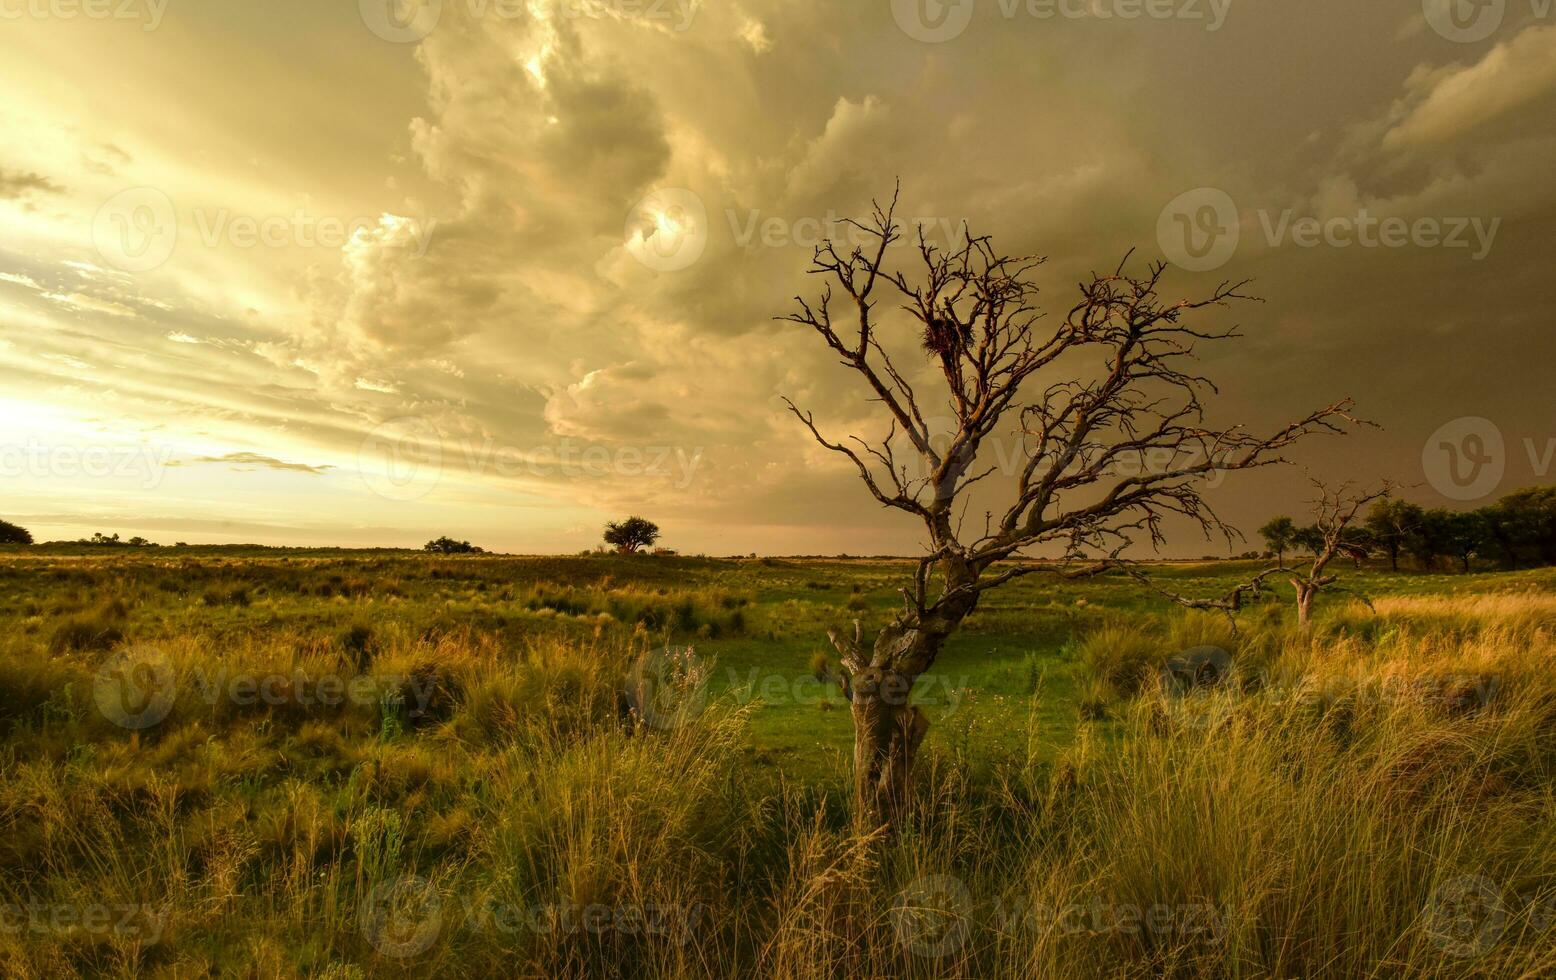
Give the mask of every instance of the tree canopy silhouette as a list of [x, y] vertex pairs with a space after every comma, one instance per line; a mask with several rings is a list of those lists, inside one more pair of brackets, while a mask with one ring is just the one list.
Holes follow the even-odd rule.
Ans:
[[634, 516], [620, 522], [612, 522], [607, 525], [604, 532], [604, 541], [624, 554], [634, 554], [644, 548], [652, 546], [660, 537], [660, 529], [656, 524], [641, 517]]

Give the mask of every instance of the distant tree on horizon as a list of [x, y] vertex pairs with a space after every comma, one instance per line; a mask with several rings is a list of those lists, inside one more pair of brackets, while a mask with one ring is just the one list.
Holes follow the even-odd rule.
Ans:
[[1442, 556], [1451, 558], [1458, 562], [1464, 574], [1471, 572], [1471, 562], [1488, 540], [1487, 521], [1480, 511], [1451, 511], [1444, 509], [1433, 509], [1422, 514], [1418, 531], [1425, 545], [1420, 551], [1431, 553], [1432, 557]]
[[29, 531], [19, 526], [0, 519], [0, 544], [11, 544], [30, 545], [34, 543], [33, 537]]
[[158, 548], [160, 545], [140, 536], [135, 536], [127, 540], [122, 540], [120, 534], [116, 532], [111, 535], [106, 535], [101, 532], [94, 532], [90, 538], [81, 539], [76, 543], [104, 547]]
[[1278, 560], [1283, 563], [1285, 550], [1293, 545], [1297, 531], [1294, 521], [1289, 516], [1276, 516], [1257, 531], [1264, 540], [1268, 549], [1274, 552]]
[[1411, 536], [1421, 525], [1423, 512], [1419, 506], [1398, 499], [1384, 498], [1373, 502], [1365, 519], [1364, 526], [1374, 541], [1389, 557], [1391, 571], [1397, 572], [1399, 567], [1398, 561], [1401, 551], [1406, 550]]
[[[1348, 528], [1343, 544], [1348, 548], [1364, 546], [1387, 553], [1392, 571], [1399, 571], [1401, 556], [1407, 556], [1424, 572], [1437, 568], [1441, 559], [1452, 559], [1465, 571], [1476, 557], [1505, 569], [1556, 565], [1556, 486], [1520, 488], [1489, 504], [1473, 510], [1426, 509], [1421, 506], [1389, 497], [1374, 501], [1360, 525]], [[1324, 542], [1317, 527], [1292, 528], [1288, 544], [1315, 554]], [[1277, 516], [1260, 530], [1274, 547], [1269, 533], [1287, 519]]]
[[1492, 505], [1481, 510], [1490, 544], [1495, 545], [1501, 560], [1507, 567], [1518, 567], [1523, 564], [1556, 565], [1556, 486], [1522, 488], [1506, 495]]
[[660, 529], [656, 524], [641, 517], [633, 516], [621, 522], [611, 522], [606, 525], [603, 538], [606, 543], [616, 548], [621, 554], [635, 554], [644, 548], [652, 546], [660, 537]]
[[484, 549], [473, 545], [468, 541], [459, 541], [447, 536], [443, 536], [428, 542], [424, 547], [424, 551], [437, 554], [477, 554], [484, 553]]
[[1324, 543], [1323, 531], [1316, 525], [1298, 526], [1294, 531], [1292, 537], [1292, 544], [1314, 556], [1322, 550]]

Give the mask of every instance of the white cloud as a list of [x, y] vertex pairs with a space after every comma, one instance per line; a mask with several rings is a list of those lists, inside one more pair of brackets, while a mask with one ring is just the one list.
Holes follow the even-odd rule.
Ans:
[[1411, 104], [1404, 118], [1391, 128], [1384, 137], [1384, 147], [1392, 150], [1426, 147], [1460, 139], [1518, 109], [1529, 105], [1556, 92], [1556, 26], [1533, 26], [1506, 42], [1496, 45], [1479, 63], [1465, 67], [1456, 66], [1435, 70], [1421, 69], [1410, 79]]

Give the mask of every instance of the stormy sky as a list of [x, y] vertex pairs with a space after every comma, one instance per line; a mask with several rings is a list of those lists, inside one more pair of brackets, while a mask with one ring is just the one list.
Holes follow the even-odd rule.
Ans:
[[[1088, 272], [1166, 259], [1172, 298], [1247, 278], [1264, 302], [1212, 313], [1204, 323], [1246, 335], [1203, 351], [1214, 422], [1270, 429], [1348, 394], [1381, 429], [1303, 444], [1289, 468], [1231, 476], [1208, 491], [1223, 516], [1248, 530], [1310, 497], [1307, 478], [1401, 481], [1421, 504], [1471, 506], [1519, 486], [1549, 482], [1556, 417], [1548, 376], [1556, 349], [1556, 17], [1549, 0], [848, 0], [426, 0], [0, 0], [0, 515], [50, 539], [116, 531], [164, 541], [416, 546], [445, 532], [495, 549], [548, 553], [592, 546], [604, 520], [639, 512], [661, 523], [669, 546], [708, 553], [912, 553], [920, 538], [910, 518], [876, 507], [847, 464], [822, 450], [782, 407], [788, 394], [834, 433], [884, 434], [879, 408], [815, 336], [776, 319], [821, 284], [805, 274], [813, 245], [902, 181], [898, 213], [949, 244], [968, 226], [1013, 254], [1040, 254], [1044, 307], [1061, 319]], [[1184, 533], [1168, 553], [1194, 556], [1226, 549]]]

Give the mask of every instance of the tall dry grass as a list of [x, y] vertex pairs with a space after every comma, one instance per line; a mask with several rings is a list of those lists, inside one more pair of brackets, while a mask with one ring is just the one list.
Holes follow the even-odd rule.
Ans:
[[[1117, 733], [1102, 725], [1056, 764], [1038, 762], [1039, 722], [1009, 733], [1004, 754], [979, 766], [934, 742], [924, 763], [916, 814], [895, 838], [857, 833], [846, 816], [844, 782], [798, 787], [755, 768], [741, 710], [697, 698], [688, 674], [671, 670], [650, 719], [628, 693], [652, 644], [605, 639], [508, 649], [478, 634], [378, 635], [357, 702], [327, 706], [285, 697], [254, 705], [205, 696], [212, 676], [314, 677], [342, 669], [341, 643], [302, 635], [256, 634], [217, 651], [192, 639], [165, 647], [180, 692], [160, 725], [136, 734], [109, 726], [91, 704], [92, 679], [107, 653], [85, 649], [39, 664], [16, 650], [0, 656], [0, 680], [25, 693], [11, 706], [0, 770], [0, 968], [7, 975], [471, 975], [651, 977], [1022, 976], [1345, 977], [1552, 976], [1556, 966], [1556, 676], [1551, 669], [1556, 603], [1545, 595], [1394, 600], [1332, 611], [1307, 640], [1265, 616], [1232, 638], [1201, 617], [1091, 638], [1087, 664], [1140, 666], [1110, 694]], [[1232, 683], [1182, 698], [1162, 693], [1147, 669], [1161, 650], [1208, 643], [1235, 644], [1240, 671]], [[406, 706], [412, 678], [436, 695], [420, 714]], [[85, 918], [108, 908], [121, 930]]]

